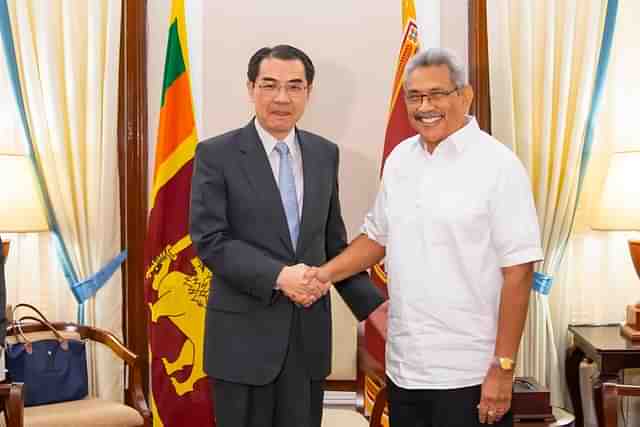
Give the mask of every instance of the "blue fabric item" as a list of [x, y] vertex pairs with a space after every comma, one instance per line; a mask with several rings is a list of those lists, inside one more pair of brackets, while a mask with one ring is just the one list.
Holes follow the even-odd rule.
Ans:
[[296, 249], [298, 239], [300, 224], [298, 210], [298, 204], [293, 171], [290, 159], [288, 146], [283, 142], [278, 142], [274, 149], [279, 153], [280, 159], [279, 176], [279, 180], [278, 184], [284, 208], [289, 230], [293, 248]]
[[534, 291], [539, 293], [543, 295], [549, 295], [553, 283], [553, 279], [552, 277], [539, 272], [534, 272], [533, 283], [532, 287]]
[[580, 192], [586, 172], [592, 149], [596, 121], [596, 117], [600, 110], [611, 53], [616, 24], [618, 5], [618, 0], [609, 0], [607, 4], [607, 9], [601, 47], [597, 67], [594, 85], [594, 89], [588, 116], [585, 134], [585, 141], [581, 158], [580, 172], [578, 188], [578, 196]]
[[87, 300], [95, 295], [99, 289], [103, 287], [106, 282], [110, 279], [113, 274], [125, 260], [127, 256], [127, 251], [125, 250], [112, 259], [105, 267], [85, 280], [72, 285], [71, 289], [78, 304], [84, 304]]
[[[594, 139], [594, 134], [597, 116], [600, 110], [611, 53], [616, 24], [618, 9], [618, 0], [608, 0], [603, 34], [596, 72], [593, 92], [586, 125], [583, 148], [581, 156], [580, 170], [578, 180], [576, 201], [573, 210], [571, 222], [573, 226], [585, 176], [590, 158]], [[568, 235], [557, 251], [558, 256], [554, 258], [554, 263], [548, 271], [558, 271], [559, 267], [564, 255], [568, 241], [570, 236]]]
[[88, 384], [86, 354], [86, 349], [83, 341], [75, 340], [65, 340], [67, 349], [56, 339], [44, 339], [28, 343], [21, 342], [7, 346], [5, 350], [6, 364], [9, 379], [13, 382], [21, 382], [25, 384], [25, 406], [29, 406], [82, 399], [88, 395]]

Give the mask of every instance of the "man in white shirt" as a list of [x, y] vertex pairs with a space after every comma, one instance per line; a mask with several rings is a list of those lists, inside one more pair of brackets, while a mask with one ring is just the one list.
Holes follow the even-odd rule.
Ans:
[[392, 427], [439, 426], [472, 426], [486, 423], [504, 426], [512, 426], [510, 409], [514, 364], [527, 312], [534, 262], [542, 259], [538, 224], [528, 177], [521, 163], [510, 150], [479, 128], [474, 118], [467, 116], [473, 94], [455, 57], [446, 49], [430, 49], [415, 56], [407, 66], [405, 78], [405, 99], [410, 122], [418, 134], [400, 143], [387, 158], [380, 189], [375, 202], [362, 227], [362, 234], [341, 254], [315, 272], [320, 281], [337, 281], [368, 268], [385, 257], [390, 300], [386, 352], [386, 365], [389, 387], [390, 420]]

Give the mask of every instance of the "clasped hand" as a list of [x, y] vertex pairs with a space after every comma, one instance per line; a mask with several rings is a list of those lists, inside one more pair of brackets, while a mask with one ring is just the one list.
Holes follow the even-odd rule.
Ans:
[[310, 267], [304, 264], [296, 264], [298, 265], [284, 267], [277, 279], [278, 288], [292, 301], [304, 307], [309, 307], [328, 292], [332, 284], [322, 273], [318, 267]]

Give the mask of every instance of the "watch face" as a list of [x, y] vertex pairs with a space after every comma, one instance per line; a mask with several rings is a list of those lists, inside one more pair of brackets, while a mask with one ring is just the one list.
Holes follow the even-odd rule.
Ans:
[[513, 368], [514, 362], [512, 359], [500, 357], [499, 360], [500, 367], [504, 370], [512, 370]]

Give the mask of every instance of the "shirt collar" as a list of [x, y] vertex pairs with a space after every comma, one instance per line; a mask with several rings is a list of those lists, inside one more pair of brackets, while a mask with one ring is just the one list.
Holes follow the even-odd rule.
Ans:
[[[260, 125], [259, 121], [255, 118], [254, 122], [258, 135], [262, 142], [266, 152], [268, 156], [271, 154], [279, 140], [275, 138]], [[288, 147], [290, 152], [295, 152], [295, 128], [290, 131], [290, 133], [282, 140]]]
[[[479, 129], [476, 119], [472, 116], [467, 115], [465, 118], [465, 125], [440, 142], [441, 148], [452, 146], [455, 150], [458, 153], [462, 152], [468, 141], [473, 138]], [[420, 137], [419, 139], [420, 145], [423, 145]]]

